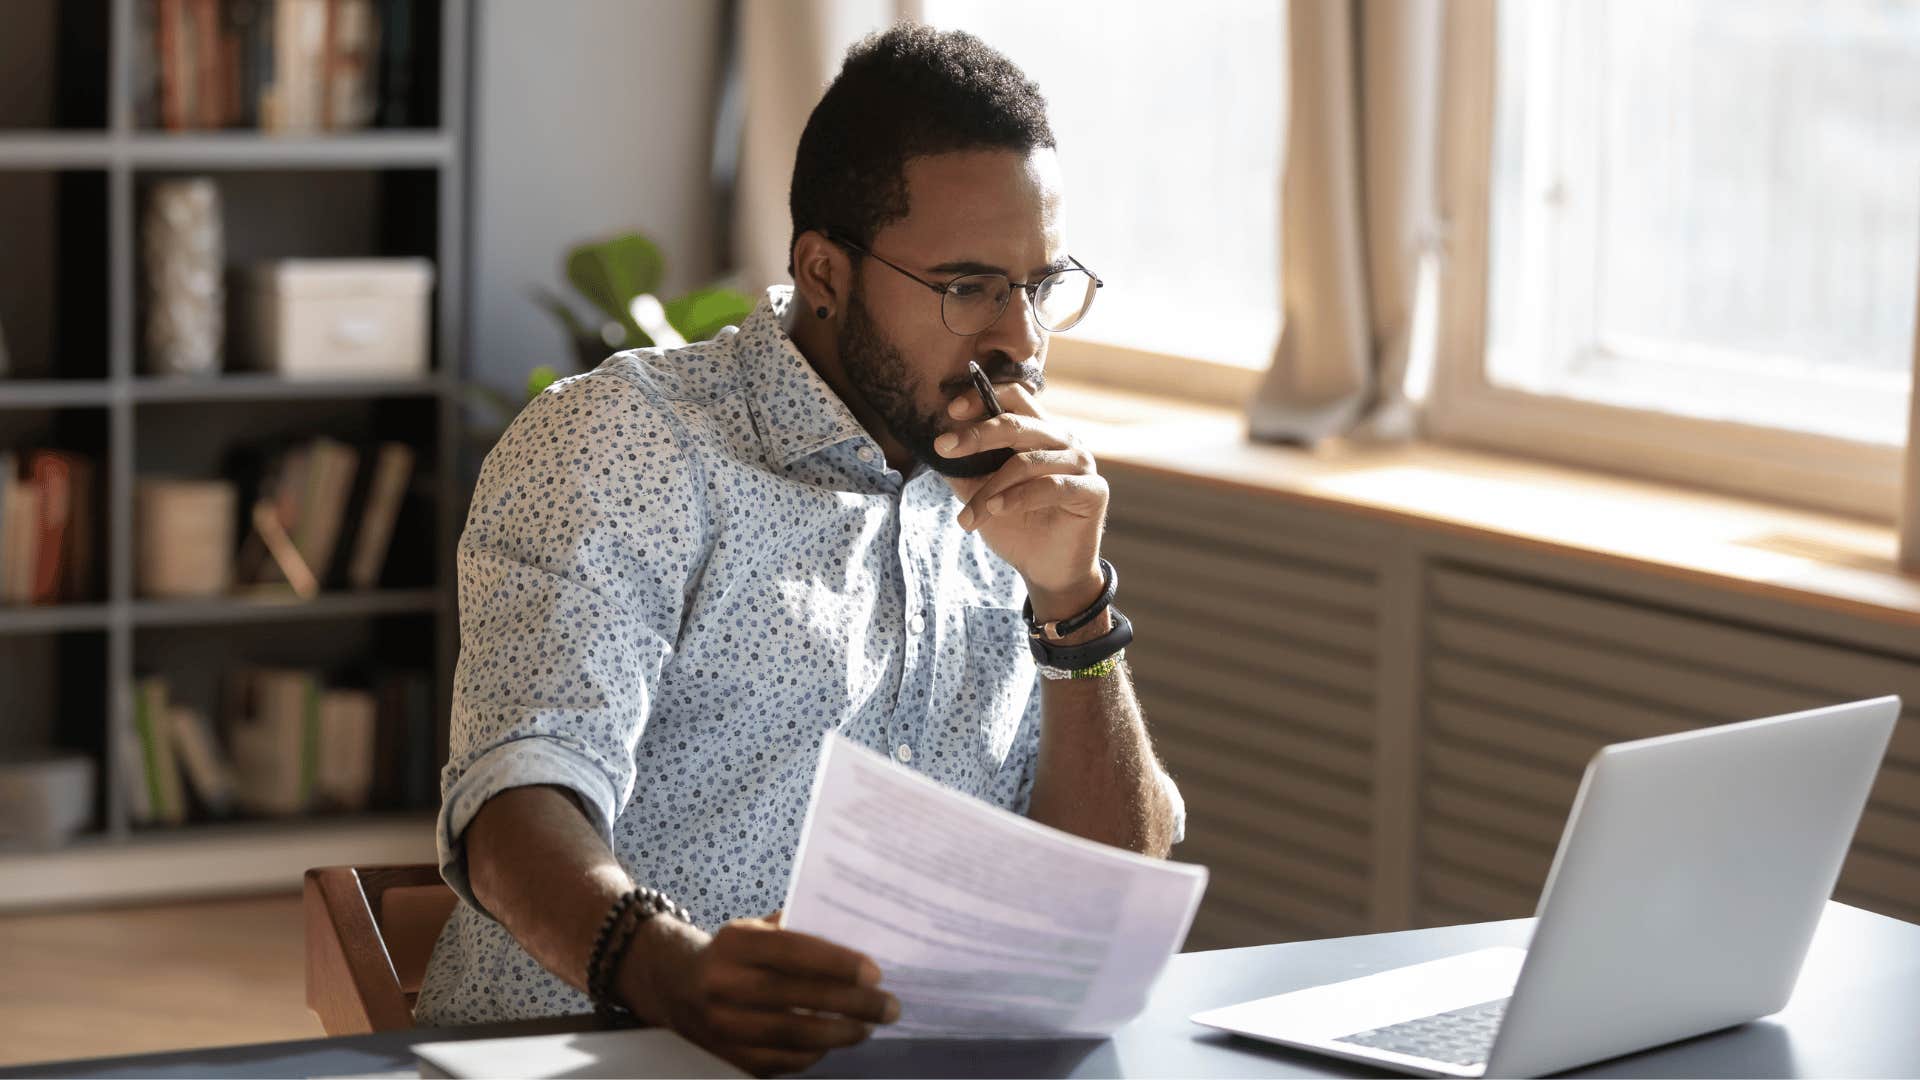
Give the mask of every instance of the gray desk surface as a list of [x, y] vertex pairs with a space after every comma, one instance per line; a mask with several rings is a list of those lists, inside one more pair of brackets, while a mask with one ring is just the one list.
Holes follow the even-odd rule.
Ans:
[[[1259, 1077], [1385, 1075], [1366, 1068], [1209, 1031], [1186, 1020], [1196, 1011], [1495, 944], [1526, 944], [1530, 919], [1182, 955], [1165, 972], [1145, 1013], [1109, 1040], [1025, 1042], [875, 1041], [830, 1055], [808, 1076]], [[1834, 903], [1828, 908], [1789, 1008], [1772, 1017], [1745, 1026], [1602, 1063], [1569, 1076], [1920, 1077], [1920, 927]], [[526, 1032], [529, 1025], [496, 1026], [404, 1032], [45, 1064], [0, 1072], [0, 1076], [341, 1076], [414, 1068], [413, 1043]]]

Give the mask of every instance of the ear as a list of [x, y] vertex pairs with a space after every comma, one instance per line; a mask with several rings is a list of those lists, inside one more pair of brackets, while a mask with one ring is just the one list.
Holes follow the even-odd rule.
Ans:
[[795, 290], [804, 307], [803, 316], [810, 319], [819, 308], [826, 308], [831, 318], [841, 313], [852, 286], [852, 263], [846, 251], [817, 230], [810, 230], [802, 233], [796, 241], [793, 254]]

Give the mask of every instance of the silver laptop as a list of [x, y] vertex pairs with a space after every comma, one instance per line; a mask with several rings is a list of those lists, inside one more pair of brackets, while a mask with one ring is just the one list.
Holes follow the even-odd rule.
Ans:
[[1531, 947], [1487, 949], [1195, 1014], [1194, 1022], [1247, 1036], [1425, 1076], [1538, 1076], [1743, 1023], [1784, 1008], [1841, 867], [1900, 711], [1900, 698], [1887, 697], [1604, 747], [1586, 769], [1538, 906]]

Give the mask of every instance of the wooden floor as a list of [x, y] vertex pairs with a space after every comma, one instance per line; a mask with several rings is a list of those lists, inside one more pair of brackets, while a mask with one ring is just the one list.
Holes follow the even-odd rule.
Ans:
[[0, 1066], [97, 1056], [314, 1037], [324, 1033], [304, 1004], [302, 930], [299, 895], [58, 913], [0, 916]]

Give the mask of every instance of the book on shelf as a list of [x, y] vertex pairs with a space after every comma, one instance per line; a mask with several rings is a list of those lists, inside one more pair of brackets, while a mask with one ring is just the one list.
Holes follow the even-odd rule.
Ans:
[[368, 487], [355, 502], [357, 512], [350, 527], [354, 537], [350, 559], [345, 569], [345, 578], [350, 589], [365, 590], [377, 587], [392, 541], [395, 525], [413, 475], [414, 455], [412, 448], [404, 443], [389, 442], [381, 445], [375, 454], [371, 469], [367, 470]]
[[180, 825], [186, 820], [185, 799], [169, 716], [168, 687], [164, 679], [150, 677], [137, 681], [134, 689], [133, 718], [135, 733], [142, 751], [141, 757], [153, 822], [164, 825]]
[[167, 712], [169, 730], [184, 775], [201, 805], [213, 816], [225, 816], [231, 809], [237, 784], [234, 768], [219, 743], [204, 712], [184, 705], [171, 705]]
[[236, 584], [242, 588], [289, 589], [307, 597], [324, 588], [377, 588], [390, 554], [397, 521], [413, 480], [415, 451], [404, 443], [388, 442], [362, 447], [323, 437], [279, 448], [250, 448], [236, 455], [236, 471], [243, 476], [253, 516], [234, 569]]
[[265, 816], [291, 816], [305, 812], [311, 793], [310, 746], [318, 737], [318, 687], [315, 675], [301, 671], [268, 669], [237, 673], [239, 710], [230, 716], [228, 732], [236, 769], [236, 805], [244, 812]]
[[178, 72], [183, 64], [178, 52], [180, 45], [178, 39], [183, 27], [183, 0], [153, 0], [152, 4], [140, 6], [141, 16], [152, 20], [151, 32], [143, 30], [139, 36], [143, 42], [150, 36], [156, 56], [147, 68], [154, 79], [153, 90], [146, 98], [147, 106], [153, 110], [160, 126], [168, 130], [180, 130], [186, 127], [184, 98]]
[[160, 676], [147, 676], [136, 681], [130, 710], [131, 728], [115, 740], [115, 752], [132, 824], [178, 826], [190, 819], [189, 791], [207, 816], [220, 817], [229, 813], [237, 781], [234, 769], [218, 742], [204, 713], [187, 705], [171, 701], [169, 682]]
[[323, 107], [323, 125], [329, 129], [367, 127], [375, 121], [378, 67], [376, 56], [378, 25], [372, 0], [338, 3], [333, 9], [333, 19], [328, 40], [332, 48], [321, 80], [325, 99]]
[[373, 786], [377, 715], [376, 700], [372, 693], [355, 689], [332, 689], [321, 693], [319, 704], [319, 735], [315, 747], [315, 764], [312, 800], [321, 809], [358, 810], [368, 808]]
[[64, 602], [77, 601], [93, 595], [97, 570], [95, 534], [98, 520], [94, 500], [96, 477], [94, 464], [91, 459], [78, 455], [66, 455], [66, 463], [71, 511], [64, 549], [60, 556], [64, 566], [59, 594], [55, 599]]
[[37, 546], [30, 601], [37, 604], [52, 603], [60, 597], [66, 567], [61, 556], [69, 542], [68, 530], [73, 514], [73, 477], [68, 461], [59, 455], [37, 454], [30, 459], [28, 480], [34, 491], [37, 519]]
[[140, 124], [170, 130], [246, 128], [282, 133], [337, 131], [407, 123], [413, 82], [413, 0], [142, 0], [136, 18], [134, 60]]
[[126, 730], [118, 732], [112, 747], [132, 824], [173, 827], [201, 818], [222, 818], [236, 812], [260, 818], [427, 807], [434, 797], [431, 683], [423, 670], [385, 670], [370, 686], [329, 686], [320, 671], [264, 666], [227, 672], [222, 693], [224, 743], [204, 711], [172, 699], [168, 678], [146, 675], [133, 686]]
[[90, 458], [68, 451], [39, 448], [21, 453], [0, 451], [0, 604], [63, 604], [91, 594], [94, 574], [94, 543], [93, 466]]
[[[110, 740], [118, 784], [126, 800], [128, 821], [134, 825], [150, 824], [154, 819], [154, 809], [146, 759], [136, 724], [131, 718], [137, 710], [133, 702], [125, 712], [128, 720], [113, 725]], [[137, 688], [134, 693], [137, 702]]]
[[224, 38], [219, 0], [189, 0], [192, 12], [193, 64], [187, 69], [195, 88], [196, 114], [194, 127], [217, 128], [228, 126], [232, 104], [225, 99], [223, 69], [225, 61]]
[[300, 556], [317, 575], [323, 574], [331, 563], [333, 549], [337, 544], [359, 465], [359, 452], [343, 442], [323, 437], [314, 440], [305, 447], [305, 468], [292, 497], [297, 501], [296, 526], [290, 522], [288, 527]]
[[236, 804], [246, 812], [268, 816], [289, 816], [322, 811], [353, 812], [376, 808], [422, 807], [429, 802], [433, 730], [429, 684], [423, 672], [389, 672], [370, 689], [326, 686], [318, 672], [264, 667], [236, 672], [229, 677], [227, 695], [236, 774]]
[[235, 780], [233, 767], [215, 737], [204, 713], [172, 699], [168, 679], [150, 674], [137, 680], [131, 691], [129, 726], [113, 741], [120, 781], [127, 800], [129, 821], [136, 825], [180, 826], [190, 818], [189, 790], [207, 816], [224, 816], [231, 807]]

